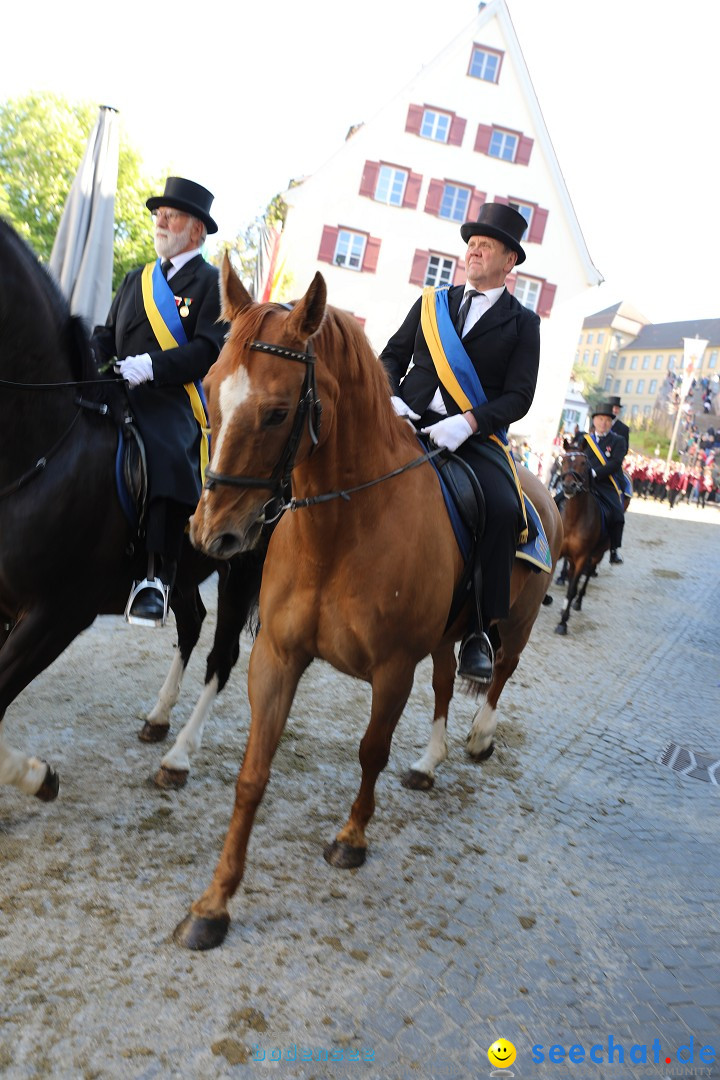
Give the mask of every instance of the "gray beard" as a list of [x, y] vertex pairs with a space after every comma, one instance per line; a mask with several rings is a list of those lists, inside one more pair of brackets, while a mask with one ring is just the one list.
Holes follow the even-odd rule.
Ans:
[[177, 255], [187, 248], [189, 243], [193, 224], [193, 220], [189, 219], [186, 227], [182, 233], [170, 233], [166, 236], [156, 234], [154, 244], [157, 255], [162, 259], [170, 259]]

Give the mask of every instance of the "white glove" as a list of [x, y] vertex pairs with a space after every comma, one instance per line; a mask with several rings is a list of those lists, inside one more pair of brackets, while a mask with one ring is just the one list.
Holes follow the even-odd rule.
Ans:
[[591, 468], [591, 474], [592, 478], [596, 478], [597, 476], [596, 472], [594, 468]]
[[463, 414], [457, 414], [446, 418], [426, 428], [421, 429], [423, 434], [428, 434], [435, 445], [451, 451], [455, 450], [473, 434], [473, 429]]
[[412, 420], [420, 420], [420, 415], [411, 410], [404, 400], [396, 396], [391, 396], [391, 402], [397, 415], [402, 418], [408, 418]]
[[127, 358], [117, 363], [114, 369], [116, 373], [121, 375], [129, 384], [131, 388], [154, 378], [152, 363], [150, 356], [146, 353]]

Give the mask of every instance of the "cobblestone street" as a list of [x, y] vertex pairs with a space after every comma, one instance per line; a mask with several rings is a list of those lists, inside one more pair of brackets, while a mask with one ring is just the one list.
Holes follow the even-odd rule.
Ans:
[[[150, 782], [163, 750], [136, 741], [137, 715], [151, 707], [170, 660], [172, 633], [140, 630], [102, 618], [13, 704], [3, 727], [10, 743], [52, 761], [61, 776], [60, 798], [47, 806], [5, 788], [0, 794], [0, 1075], [9, 1078], [222, 1078], [254, 1075], [381, 1080], [489, 1077], [488, 1047], [500, 1037], [516, 1045], [517, 1061], [494, 1075], [549, 1078], [720, 1077], [718, 797], [712, 766], [720, 757], [720, 507], [668, 509], [641, 502], [628, 513], [622, 568], [602, 564], [564, 639], [554, 634], [564, 590], [552, 584], [553, 606], [543, 607], [519, 668], [502, 697], [495, 755], [479, 767], [464, 757], [464, 740], [476, 706], [458, 693], [451, 710], [450, 754], [429, 794], [404, 790], [399, 777], [427, 742], [432, 705], [429, 661], [421, 666], [381, 781], [366, 866], [346, 873], [326, 866], [321, 851], [345, 820], [359, 781], [357, 747], [369, 715], [369, 689], [315, 663], [302, 681], [250, 845], [246, 877], [231, 906], [233, 922], [222, 949], [193, 955], [172, 944], [172, 929], [210, 880], [224, 838], [249, 719], [246, 690], [249, 638], [231, 683], [219, 700], [186, 789], [163, 793]], [[205, 593], [210, 615], [188, 673], [173, 730], [188, 717], [201, 684], [213, 626], [213, 584]], [[658, 760], [671, 743], [701, 758], [675, 752], [675, 770]]]

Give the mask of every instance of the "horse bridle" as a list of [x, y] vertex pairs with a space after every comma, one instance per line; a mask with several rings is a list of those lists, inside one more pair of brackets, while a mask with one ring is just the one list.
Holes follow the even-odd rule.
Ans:
[[218, 473], [208, 467], [205, 472], [205, 490], [212, 491], [218, 484], [243, 488], [264, 488], [274, 492], [273, 497], [283, 493], [290, 481], [304, 427], [306, 423], [311, 442], [311, 455], [318, 444], [322, 405], [317, 396], [315, 369], [316, 358], [311, 340], [307, 342], [305, 351], [294, 350], [287, 347], [258, 340], [249, 342], [249, 351], [263, 352], [279, 358], [305, 364], [305, 374], [289, 437], [278, 461], [270, 477], [266, 478]]
[[[578, 494], [589, 490], [587, 482], [589, 473], [587, 472], [583, 475], [575, 469], [569, 468], [562, 472], [560, 478], [562, 491], [566, 498], [571, 498]], [[565, 456], [570, 459], [581, 457], [587, 464], [587, 459], [582, 451], [575, 451]], [[571, 483], [567, 483], [567, 478], [570, 478]]]

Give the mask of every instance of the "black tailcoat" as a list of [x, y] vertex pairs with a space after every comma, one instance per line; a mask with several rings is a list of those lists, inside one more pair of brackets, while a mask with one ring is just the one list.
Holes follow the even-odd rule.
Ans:
[[605, 464], [601, 464], [597, 456], [591, 448], [586, 448], [586, 455], [596, 475], [592, 482], [592, 492], [607, 512], [609, 524], [624, 522], [624, 510], [622, 500], [612, 483], [611, 477], [622, 492], [622, 464], [625, 452], [623, 438], [610, 430], [606, 435], [596, 438], [596, 442], [605, 459]]
[[194, 509], [200, 496], [199, 451], [200, 433], [184, 383], [203, 379], [222, 348], [228, 324], [219, 322], [219, 272], [199, 254], [182, 267], [168, 282], [174, 294], [189, 311], [182, 319], [188, 343], [166, 351], [161, 349], [145, 312], [141, 284], [142, 268], [131, 271], [119, 286], [105, 326], [95, 328], [91, 344], [99, 364], [116, 355], [119, 360], [147, 352], [152, 360], [154, 379], [130, 390], [131, 406], [146, 445], [149, 476], [149, 500], [170, 498]]
[[[472, 410], [479, 429], [456, 452], [474, 468], [484, 492], [487, 510], [486, 528], [478, 549], [483, 575], [482, 615], [485, 625], [508, 614], [510, 581], [520, 522], [518, 498], [503, 471], [474, 451], [474, 447], [495, 432], [522, 418], [528, 411], [533, 400], [538, 374], [540, 341], [539, 337], [540, 319], [505, 290], [497, 301], [475, 324], [461, 340], [479, 377], [488, 401]], [[421, 326], [421, 297], [413, 306], [402, 325], [380, 355], [389, 377], [393, 394], [402, 398], [421, 418], [421, 426], [428, 426], [442, 418], [427, 410], [440, 383]], [[462, 301], [464, 285], [449, 288], [448, 302], [451, 318], [455, 321]], [[463, 411], [440, 385], [448, 416]]]
[[630, 430], [628, 426], [618, 418], [614, 418], [611, 428], [612, 433], [617, 435], [624, 439], [624, 454], [628, 454]]

